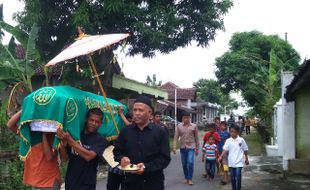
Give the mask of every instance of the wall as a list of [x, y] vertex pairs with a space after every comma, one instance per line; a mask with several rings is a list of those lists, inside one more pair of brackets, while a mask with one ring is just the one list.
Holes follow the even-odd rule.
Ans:
[[277, 126], [279, 127], [277, 128], [282, 127], [282, 143], [281, 141], [283, 148], [283, 169], [287, 171], [289, 169], [289, 165], [288, 161], [292, 159], [295, 159], [295, 112], [295, 106], [294, 102], [287, 102], [285, 98], [284, 99], [284, 95], [286, 91], [286, 86], [290, 84], [294, 77], [292, 73], [290, 72], [284, 72], [281, 77], [282, 83], [281, 87], [282, 91], [282, 126]]
[[310, 151], [309, 147], [310, 143], [310, 113], [310, 88], [308, 84], [307, 87], [301, 88], [296, 94], [295, 104], [296, 122], [296, 157], [300, 159], [310, 159]]

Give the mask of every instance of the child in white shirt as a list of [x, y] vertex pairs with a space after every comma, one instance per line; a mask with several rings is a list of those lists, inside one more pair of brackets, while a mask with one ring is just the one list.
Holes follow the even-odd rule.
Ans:
[[228, 165], [230, 169], [231, 177], [232, 190], [241, 190], [241, 174], [243, 166], [244, 157], [245, 155], [245, 164], [247, 165], [249, 164], [247, 152], [248, 152], [248, 147], [245, 141], [242, 137], [239, 136], [239, 127], [235, 125], [234, 125], [230, 128], [230, 132], [231, 138], [227, 139], [223, 147], [223, 151], [220, 157], [219, 156], [219, 160], [220, 162], [225, 154], [226, 156], [227, 152], [229, 152], [228, 157]]

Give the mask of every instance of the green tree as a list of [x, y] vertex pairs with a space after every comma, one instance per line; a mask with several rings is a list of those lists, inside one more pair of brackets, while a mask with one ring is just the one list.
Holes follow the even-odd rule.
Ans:
[[[0, 21], [3, 21], [3, 4], [0, 4]], [[1, 42], [4, 35], [4, 33], [1, 29], [0, 31], [0, 42]]]
[[213, 79], [201, 79], [196, 82], [192, 85], [197, 89], [197, 95], [203, 100], [207, 102], [214, 103], [221, 105], [222, 108], [226, 107], [228, 111], [231, 111], [238, 108], [238, 102], [234, 99], [231, 97], [229, 93], [224, 93], [222, 88], [219, 82]]
[[49, 60], [62, 50], [68, 42], [71, 42], [75, 36], [77, 26], [83, 26], [88, 34], [121, 33], [119, 32], [132, 34], [128, 40], [129, 52], [130, 55], [142, 54], [145, 58], [154, 56], [156, 51], [163, 53], [168, 53], [180, 47], [184, 47], [188, 45], [193, 41], [197, 41], [199, 46], [207, 46], [210, 40], [214, 40], [217, 31], [224, 29], [223, 17], [233, 5], [231, 0], [210, 1], [194, 0], [191, 1], [185, 0], [176, 1], [172, 0], [146, 1], [138, 0], [99, 0], [89, 1], [81, 0], [71, 1], [67, 0], [63, 1], [37, 0], [23, 0], [25, 7], [24, 11], [17, 13], [15, 17], [19, 24], [20, 28], [26, 31], [30, 31], [31, 26], [36, 22], [41, 29], [39, 36], [38, 45], [39, 49], [43, 52], [46, 59]]
[[270, 126], [272, 107], [279, 98], [281, 93], [280, 88], [281, 81], [280, 78], [281, 71], [294, 71], [297, 67], [300, 60], [300, 56], [292, 46], [284, 40], [283, 40], [276, 35], [265, 35], [257, 31], [247, 32], [235, 33], [232, 37], [229, 43], [230, 47], [229, 51], [225, 52], [222, 56], [216, 59], [216, 64], [217, 68], [216, 75], [219, 81], [223, 86], [226, 92], [233, 90], [240, 91], [244, 99], [250, 107], [253, 107], [253, 111], [265, 120]]
[[157, 81], [157, 79], [156, 74], [153, 74], [152, 79], [148, 74], [146, 81], [146, 85], [154, 87], [160, 87], [162, 85], [162, 81], [160, 80], [161, 81]]

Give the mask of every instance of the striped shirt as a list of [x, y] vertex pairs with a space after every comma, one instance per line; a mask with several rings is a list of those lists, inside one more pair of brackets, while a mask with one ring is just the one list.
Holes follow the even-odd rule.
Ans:
[[209, 145], [211, 144], [206, 144], [202, 147], [204, 148], [202, 149], [205, 154], [205, 159], [208, 160], [216, 160], [217, 145], [215, 144]]

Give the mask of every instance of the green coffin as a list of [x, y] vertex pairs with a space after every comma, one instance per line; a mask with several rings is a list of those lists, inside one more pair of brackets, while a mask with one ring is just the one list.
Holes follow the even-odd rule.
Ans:
[[[41, 142], [42, 136], [42, 132], [32, 131], [30, 125], [31, 121], [43, 121], [47, 124], [49, 122], [55, 124], [57, 128], [61, 128], [65, 131], [68, 131], [75, 140], [80, 141], [80, 134], [84, 127], [87, 111], [92, 108], [100, 108], [105, 114], [102, 125], [98, 131], [105, 138], [109, 140], [117, 138], [118, 132], [125, 126], [118, 114], [118, 107], [123, 106], [125, 111], [127, 110], [126, 106], [115, 100], [108, 98], [108, 103], [112, 110], [117, 126], [116, 128], [113, 123], [105, 101], [103, 97], [92, 93], [83, 91], [69, 86], [56, 86], [52, 87], [43, 87], [28, 95], [24, 100], [23, 104], [19, 130], [21, 138], [20, 143], [20, 155], [21, 159], [25, 159], [30, 151], [32, 146]], [[59, 139], [55, 137], [53, 146], [55, 149], [59, 147], [60, 143]]]

